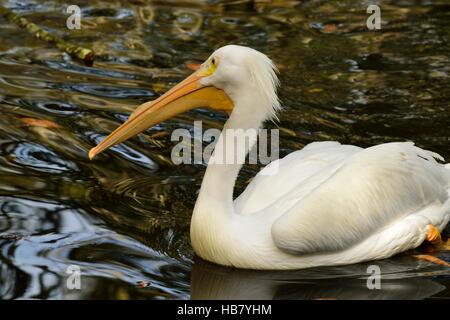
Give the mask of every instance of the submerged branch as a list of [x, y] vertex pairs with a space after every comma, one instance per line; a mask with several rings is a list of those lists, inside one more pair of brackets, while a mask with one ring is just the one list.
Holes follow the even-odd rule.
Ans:
[[29, 33], [33, 34], [36, 38], [41, 39], [47, 42], [56, 44], [59, 49], [64, 51], [73, 57], [84, 62], [85, 64], [89, 65], [93, 65], [94, 56], [94, 52], [90, 49], [82, 47], [77, 46], [65, 41], [58, 36], [50, 33], [44, 30], [40, 27], [34, 23], [30, 22], [25, 18], [12, 12], [12, 11], [0, 5], [0, 15], [4, 16], [7, 20], [15, 24], [21, 28], [27, 29]]

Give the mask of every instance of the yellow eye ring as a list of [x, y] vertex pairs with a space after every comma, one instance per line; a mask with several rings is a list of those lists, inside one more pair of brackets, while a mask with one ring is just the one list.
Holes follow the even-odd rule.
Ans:
[[204, 68], [198, 72], [199, 76], [209, 76], [213, 74], [217, 68], [218, 62], [217, 58], [213, 57], [206, 63], [206, 64]]

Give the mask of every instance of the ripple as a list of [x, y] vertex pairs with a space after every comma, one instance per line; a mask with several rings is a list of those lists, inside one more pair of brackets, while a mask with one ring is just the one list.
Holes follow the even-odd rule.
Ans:
[[132, 73], [122, 72], [115, 70], [108, 69], [104, 68], [100, 68], [88, 67], [80, 65], [73, 63], [62, 62], [48, 61], [42, 61], [42, 64], [47, 66], [50, 68], [58, 70], [62, 70], [66, 72], [70, 72], [95, 76], [96, 78], [100, 77], [109, 78], [116, 78], [124, 80], [124, 79], [129, 80], [134, 80], [138, 77]]
[[9, 143], [2, 145], [2, 152], [4, 156], [10, 159], [9, 161], [15, 164], [43, 172], [54, 173], [60, 173], [65, 172], [78, 171], [77, 165], [71, 161], [62, 159], [54, 152], [44, 146], [30, 142], [23, 142], [21, 143]]
[[[157, 171], [159, 167], [157, 163], [142, 153], [122, 143], [118, 145], [111, 147], [110, 150], [118, 154], [122, 157], [138, 165], [151, 171]], [[107, 136], [103, 136], [96, 133], [88, 133], [89, 138], [95, 141], [96, 144], [100, 143]]]
[[[286, 272], [261, 272], [222, 268], [194, 258], [189, 239], [190, 220], [205, 166], [175, 166], [171, 164], [167, 140], [141, 135], [102, 154], [92, 162], [87, 159], [86, 151], [116, 128], [142, 100], [150, 100], [167, 90], [188, 73], [185, 62], [205, 60], [214, 48], [231, 43], [247, 45], [267, 53], [280, 69], [280, 96], [285, 110], [280, 116], [282, 154], [287, 154], [314, 140], [332, 140], [364, 146], [390, 141], [411, 140], [448, 158], [450, 111], [449, 20], [442, 10], [449, 9], [430, 1], [425, 6], [413, 0], [407, 0], [384, 7], [383, 14], [389, 16], [389, 23], [382, 26], [384, 32], [367, 32], [364, 23], [367, 13], [356, 10], [353, 2], [293, 1], [205, 1], [194, 4], [181, 1], [144, 5], [139, 1], [96, 1], [82, 6], [83, 32], [67, 32], [62, 13], [66, 6], [59, 2], [5, 0], [6, 6], [78, 45], [92, 48], [97, 53], [93, 67], [84, 66], [57, 48], [8, 23], [0, 24], [0, 113], [0, 299], [7, 299], [119, 299], [146, 298], [151, 299], [220, 298], [311, 299], [322, 298], [361, 299], [449, 297], [449, 269], [414, 260], [408, 253], [377, 262], [383, 274], [382, 290], [366, 290], [367, 264]], [[221, 114], [201, 109], [170, 121], [150, 131], [192, 128], [192, 121], [200, 116], [208, 127], [221, 128], [226, 118]], [[73, 263], [83, 268], [82, 290], [66, 290], [67, 267]], [[242, 190], [258, 168], [244, 167], [236, 184], [237, 190]], [[23, 124], [19, 119], [25, 117], [37, 119], [32, 126]], [[47, 128], [39, 119], [58, 124], [59, 128]], [[135, 287], [138, 281], [151, 282], [145, 289]], [[439, 257], [448, 261], [449, 252], [438, 252]]]
[[117, 87], [85, 83], [83, 84], [74, 84], [70, 86], [73, 90], [95, 96], [114, 98], [119, 98], [142, 97], [144, 96], [151, 97], [154, 95], [151, 91], [142, 89]]
[[77, 113], [79, 112], [79, 108], [66, 102], [60, 101], [33, 101], [29, 104], [45, 112], [58, 115], [65, 115], [65, 116], [78, 114]]
[[[52, 204], [21, 199], [7, 198], [0, 198], [0, 213], [9, 215], [12, 220], [18, 219], [23, 220], [28, 216], [37, 216], [39, 220], [46, 221], [49, 215], [53, 216], [55, 223], [47, 228], [42, 228], [40, 224], [35, 224], [33, 228], [29, 229], [30, 236], [18, 242], [5, 241], [0, 239], [0, 260], [8, 260], [7, 264], [1, 264], [0, 271], [0, 276], [14, 275], [13, 279], [21, 280], [22, 284], [26, 284], [26, 288], [41, 288], [37, 290], [21, 290], [21, 286], [14, 280], [8, 282], [8, 286], [0, 286], [0, 293], [3, 298], [60, 298], [68, 295], [62, 282], [67, 278], [66, 270], [69, 266], [75, 264], [80, 267], [83, 276], [81, 281], [84, 285], [95, 283], [104, 279], [121, 280], [134, 295], [135, 283], [147, 278], [153, 284], [151, 295], [156, 296], [178, 298], [187, 298], [187, 285], [175, 286], [180, 290], [175, 290], [172, 282], [184, 283], [188, 277], [188, 271], [185, 267], [183, 273], [163, 274], [164, 266], [171, 266], [174, 261], [157, 253], [148, 247], [129, 237], [121, 235], [104, 227], [102, 222], [80, 210], [75, 210]], [[83, 290], [85, 295], [89, 296], [89, 290]], [[18, 273], [24, 275], [17, 278]]]

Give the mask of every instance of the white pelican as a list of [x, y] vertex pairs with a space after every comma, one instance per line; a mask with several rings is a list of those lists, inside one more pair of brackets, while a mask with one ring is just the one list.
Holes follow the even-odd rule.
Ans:
[[[242, 164], [208, 164], [191, 220], [191, 243], [196, 254], [202, 258], [221, 265], [255, 269], [296, 269], [326, 265], [341, 265], [386, 258], [419, 245], [426, 240], [437, 242], [440, 238], [440, 233], [450, 219], [450, 167], [436, 162], [442, 159], [438, 154], [418, 148], [411, 142], [382, 144], [365, 149], [336, 142], [314, 142], [295, 152], [266, 166], [252, 181], [241, 195], [233, 202], [233, 188]], [[199, 106], [228, 111], [229, 117], [224, 126], [225, 129], [241, 129], [260, 128], [265, 120], [275, 117], [280, 105], [277, 95], [278, 80], [275, 66], [266, 55], [248, 47], [229, 45], [216, 50], [193, 74], [159, 98], [138, 107], [128, 120], [89, 152], [90, 159], [104, 150], [180, 113]], [[227, 152], [234, 152], [222, 131], [212, 157]], [[264, 171], [271, 168], [276, 162], [279, 166], [277, 175], [263, 175]]]

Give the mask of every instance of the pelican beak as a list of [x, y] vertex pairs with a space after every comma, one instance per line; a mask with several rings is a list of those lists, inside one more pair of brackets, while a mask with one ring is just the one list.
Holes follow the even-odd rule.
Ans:
[[198, 107], [208, 107], [214, 110], [225, 111], [230, 114], [233, 108], [233, 104], [231, 100], [225, 92], [212, 86], [204, 86], [199, 82], [203, 75], [199, 70], [178, 84], [156, 100], [147, 102], [141, 105], [133, 112], [125, 123], [124, 123], [95, 147], [90, 150], [89, 157], [92, 160], [95, 156], [109, 148], [126, 140], [157, 124], [173, 117], [179, 114]]

